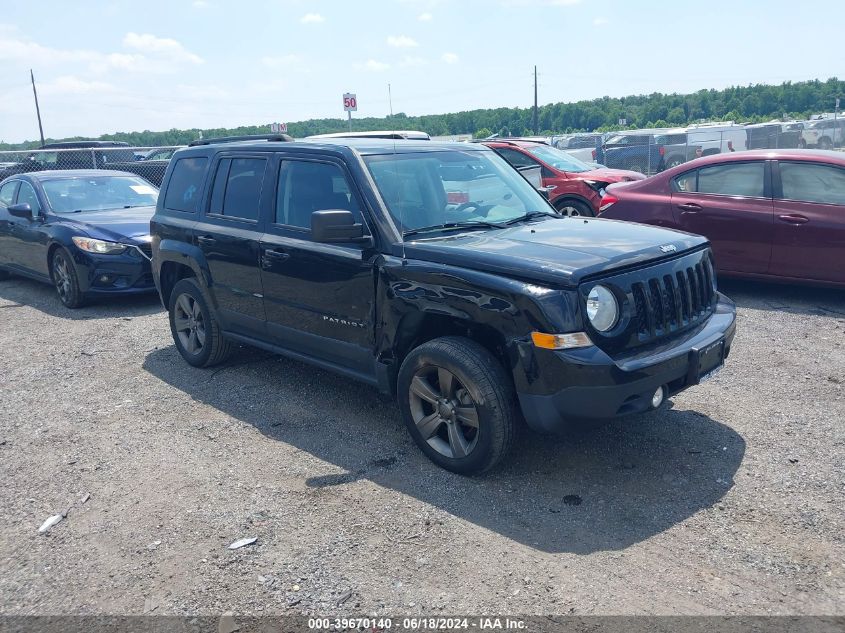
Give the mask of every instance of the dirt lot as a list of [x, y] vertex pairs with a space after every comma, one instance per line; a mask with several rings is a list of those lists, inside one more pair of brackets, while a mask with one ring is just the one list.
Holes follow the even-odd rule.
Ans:
[[[242, 613], [351, 614], [564, 613], [587, 614], [845, 614], [845, 292], [730, 282], [722, 287], [739, 305], [738, 334], [728, 366], [718, 377], [675, 398], [671, 410], [559, 439], [526, 434], [505, 468], [483, 478], [462, 478], [437, 469], [420, 454], [398, 422], [397, 408], [366, 387], [292, 361], [245, 348], [221, 369], [197, 370], [185, 365], [172, 345], [165, 315], [154, 298], [105, 303], [76, 311], [65, 310], [48, 287], [17, 279], [0, 283], [0, 508], [0, 612], [7, 614], [183, 614]], [[36, 530], [47, 517], [70, 508], [67, 518], [42, 536]], [[231, 552], [226, 546], [243, 537], [258, 537], [256, 544]]]

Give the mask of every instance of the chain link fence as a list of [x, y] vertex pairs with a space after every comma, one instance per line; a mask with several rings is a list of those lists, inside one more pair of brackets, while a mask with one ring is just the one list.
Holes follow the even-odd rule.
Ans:
[[775, 122], [750, 125], [740, 125], [732, 123], [708, 123], [679, 128], [632, 130], [600, 134], [586, 133], [555, 136], [549, 139], [554, 146], [587, 163], [596, 163], [611, 168], [629, 170], [651, 175], [703, 156], [755, 149], [789, 149], [802, 148], [832, 150], [845, 148], [845, 117], [827, 117], [808, 121]]
[[129, 172], [144, 178], [152, 184], [159, 188], [170, 159], [178, 147], [140, 147], [120, 146], [98, 147], [69, 147], [65, 145], [61, 147], [47, 147], [41, 149], [24, 151], [0, 151], [0, 181], [11, 175], [48, 170], [58, 170], [99, 169]]

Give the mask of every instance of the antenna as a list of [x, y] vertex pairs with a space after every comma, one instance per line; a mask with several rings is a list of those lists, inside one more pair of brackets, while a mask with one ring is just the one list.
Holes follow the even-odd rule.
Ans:
[[537, 67], [535, 64], [534, 69], [534, 97], [533, 120], [533, 131], [535, 136], [539, 135], [538, 110], [538, 97], [537, 74]]
[[41, 144], [42, 148], [45, 144], [45, 142], [42, 124], [39, 105], [36, 88], [33, 72], [31, 68], [30, 72], [31, 74], [31, 79], [36, 109], [37, 116], [40, 135]]

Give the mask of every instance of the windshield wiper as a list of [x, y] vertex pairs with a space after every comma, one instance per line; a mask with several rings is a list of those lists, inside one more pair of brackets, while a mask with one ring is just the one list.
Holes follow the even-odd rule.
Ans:
[[487, 221], [463, 221], [459, 222], [450, 222], [442, 224], [419, 228], [403, 232], [403, 237], [424, 233], [440, 231], [444, 230], [470, 228], [494, 228], [499, 229], [504, 228], [504, 224], [495, 223]]
[[541, 211], [530, 211], [521, 216], [516, 217], [506, 221], [503, 225], [509, 225], [543, 216], [558, 217], [551, 212]]

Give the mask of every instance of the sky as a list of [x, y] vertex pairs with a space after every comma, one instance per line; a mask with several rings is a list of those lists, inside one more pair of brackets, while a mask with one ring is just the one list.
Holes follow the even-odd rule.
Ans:
[[359, 109], [353, 116], [384, 116], [390, 112], [389, 83], [393, 111], [412, 115], [445, 113], [479, 108], [529, 106], [533, 99], [533, 66], [538, 65], [540, 104], [656, 92], [692, 92], [699, 89], [845, 76], [845, 46], [841, 45], [843, 17], [842, 2], [818, 1], [807, 7], [780, 0], [637, 1], [619, 0], [77, 0], [3, 1], [0, 8], [0, 141], [18, 142], [39, 137], [28, 71], [35, 71], [45, 135], [56, 138], [153, 129], [229, 127], [343, 116], [342, 93], [357, 93]]

